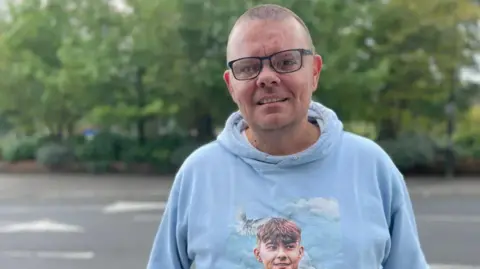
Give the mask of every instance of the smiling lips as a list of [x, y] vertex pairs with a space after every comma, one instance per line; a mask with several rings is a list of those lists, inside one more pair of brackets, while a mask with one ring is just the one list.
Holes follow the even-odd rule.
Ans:
[[257, 102], [258, 105], [270, 104], [271, 103], [283, 102], [288, 100], [288, 98], [264, 98]]
[[286, 267], [291, 265], [287, 263], [277, 263], [279, 264], [274, 264], [275, 267]]

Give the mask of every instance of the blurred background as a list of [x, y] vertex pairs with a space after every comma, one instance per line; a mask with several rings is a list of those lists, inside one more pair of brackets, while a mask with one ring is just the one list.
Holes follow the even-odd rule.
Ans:
[[[0, 269], [115, 268], [144, 268], [174, 173], [189, 154], [198, 147], [214, 139], [228, 116], [236, 109], [221, 78], [226, 66], [225, 47], [229, 31], [237, 17], [249, 7], [265, 1], [216, 0], [0, 0]], [[311, 32], [318, 53], [323, 57], [324, 67], [314, 99], [335, 110], [347, 130], [374, 139], [387, 151], [407, 178], [418, 220], [419, 229], [428, 259], [436, 268], [475, 268], [456, 265], [480, 265], [480, 2], [472, 0], [278, 0], [267, 1], [289, 7], [304, 19]]]

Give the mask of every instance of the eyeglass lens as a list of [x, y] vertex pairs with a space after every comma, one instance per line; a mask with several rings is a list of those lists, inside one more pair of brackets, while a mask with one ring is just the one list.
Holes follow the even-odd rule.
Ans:
[[[300, 51], [294, 50], [277, 53], [271, 56], [270, 60], [271, 66], [276, 72], [281, 73], [287, 73], [296, 71], [301, 68], [302, 60], [302, 55]], [[261, 59], [252, 57], [238, 60], [233, 63], [232, 68], [234, 75], [237, 79], [249, 79], [257, 76], [261, 71], [263, 63]]]

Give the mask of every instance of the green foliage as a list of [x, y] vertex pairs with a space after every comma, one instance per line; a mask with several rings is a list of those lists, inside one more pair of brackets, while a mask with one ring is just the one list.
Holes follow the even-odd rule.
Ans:
[[[207, 115], [220, 125], [234, 107], [222, 80], [222, 74], [225, 68], [225, 48], [229, 32], [237, 17], [247, 8], [262, 1], [170, 1], [128, 0], [122, 12], [112, 9], [107, 1], [88, 0], [83, 2], [54, 0], [45, 5], [35, 0], [29, 0], [13, 6], [8, 12], [12, 19], [3, 23], [0, 56], [1, 91], [0, 110], [6, 111], [17, 126], [29, 126], [34, 129], [46, 127], [57, 133], [85, 117], [100, 125], [134, 124], [141, 120], [163, 117], [176, 117], [185, 129], [198, 128], [199, 121]], [[343, 1], [279, 0], [274, 2], [290, 8], [300, 15], [309, 26], [316, 49], [324, 60], [320, 89], [315, 93], [320, 100], [333, 108], [346, 121], [369, 120], [376, 123], [382, 120], [394, 121], [399, 131], [412, 125], [420, 125], [428, 131], [428, 122], [443, 117], [443, 107], [449, 91], [455, 84], [454, 69], [460, 66], [473, 67], [473, 56], [479, 45], [476, 25], [470, 24], [480, 16], [479, 7], [467, 0], [434, 0], [420, 5], [417, 0], [369, 1], [347, 2]], [[29, 106], [28, 110], [18, 111], [18, 102]], [[193, 117], [188, 111], [193, 107], [197, 112]], [[459, 95], [458, 100], [469, 100]]]
[[175, 156], [175, 152], [187, 144], [188, 138], [177, 135], [168, 135], [156, 137], [155, 139], [148, 139], [142, 145], [134, 138], [108, 132], [103, 132], [94, 136], [91, 140], [87, 140], [81, 143], [76, 144], [76, 149], [75, 154], [79, 161], [84, 162], [94, 171], [98, 170], [103, 171], [103, 167], [109, 166], [106, 163], [120, 162], [132, 165], [135, 164], [150, 164], [155, 166], [157, 170], [165, 172], [172, 171], [178, 167], [180, 163], [174, 161], [171, 156]]
[[201, 146], [200, 144], [193, 142], [188, 142], [186, 143], [185, 143], [179, 147], [174, 151], [172, 153], [170, 157], [170, 162], [176, 167], [180, 167], [180, 166], [189, 155], [194, 151]]
[[[472, 56], [478, 49], [478, 43], [479, 39], [470, 32], [475, 26], [470, 25], [479, 17], [479, 6], [470, 1], [463, 1], [439, 0], [422, 2], [411, 0], [393, 0], [384, 5], [379, 5], [374, 8], [373, 27], [364, 27], [364, 36], [370, 37], [368, 45], [364, 45], [362, 50], [369, 55], [368, 60], [362, 64], [362, 68], [369, 68], [386, 64], [386, 72], [381, 80], [383, 84], [372, 96], [373, 104], [369, 118], [378, 122], [388, 122], [395, 128], [395, 132], [407, 131], [411, 130], [428, 132], [432, 122], [436, 122], [445, 118], [444, 107], [448, 97], [453, 88], [457, 88], [457, 100], [468, 100], [462, 96], [468, 93], [461, 88], [468, 87], [468, 84], [459, 84], [457, 69], [461, 66], [467, 67], [472, 66], [473, 60]], [[458, 103], [458, 107], [462, 108], [464, 104]]]
[[344, 130], [347, 131], [354, 133], [358, 135], [366, 137], [373, 140], [376, 140], [377, 132], [374, 124], [367, 122], [360, 122], [356, 121], [358, 122], [345, 122], [344, 125]]
[[135, 141], [131, 141], [131, 147], [127, 148], [122, 152], [121, 156], [121, 160], [130, 163], [151, 163], [159, 165], [163, 163], [170, 164], [170, 157], [173, 152], [178, 148], [182, 146], [185, 141], [182, 137], [176, 135], [174, 136], [163, 136], [155, 138], [156, 139], [147, 140], [145, 144], [140, 145]]
[[386, 140], [377, 142], [388, 153], [396, 165], [402, 170], [410, 169], [421, 166], [426, 167], [434, 164], [438, 148], [435, 142], [427, 136], [413, 133], [406, 133], [401, 135], [396, 139]]
[[[213, 138], [213, 130], [224, 123], [226, 118], [235, 107], [222, 78], [225, 67], [225, 52], [229, 32], [237, 17], [250, 7], [263, 1], [213, 0], [126, 0], [123, 9], [112, 7], [111, 1], [85, 0], [52, 0], [46, 1], [24, 0], [11, 5], [4, 16], [0, 16], [0, 132], [11, 131], [28, 136], [47, 130], [51, 137], [38, 142], [7, 143], [1, 149], [6, 160], [33, 159], [39, 146], [52, 141], [71, 147], [80, 161], [104, 163], [91, 165], [92, 171], [106, 171], [109, 162], [154, 163], [160, 167], [180, 163], [199, 143]], [[336, 111], [347, 129], [370, 138], [388, 138], [385, 145], [401, 166], [410, 167], [414, 162], [429, 163], [432, 152], [430, 143], [414, 148], [415, 141], [424, 141], [417, 137], [395, 136], [414, 131], [437, 136], [444, 133], [445, 104], [452, 90], [456, 89], [457, 116], [462, 122], [455, 139], [465, 152], [475, 156], [477, 142], [470, 142], [480, 131], [472, 130], [480, 122], [480, 118], [467, 116], [479, 86], [458, 81], [459, 68], [478, 69], [473, 59], [480, 49], [477, 21], [480, 17], [480, 6], [470, 0], [393, 0], [389, 1], [277, 0], [271, 2], [289, 7], [302, 17], [310, 30], [316, 51], [322, 56], [324, 63], [319, 86], [314, 97]], [[93, 125], [103, 130], [118, 130], [125, 135], [102, 132], [90, 141], [80, 136], [66, 141], [83, 127]], [[183, 133], [198, 132], [197, 141], [186, 143], [184, 137], [172, 139], [171, 129], [178, 129]], [[41, 151], [45, 156], [60, 154], [60, 148], [46, 147]], [[402, 150], [404, 146], [413, 147], [410, 153]], [[175, 123], [173, 128], [167, 126], [171, 121]], [[160, 135], [159, 129], [169, 129]]]
[[80, 167], [84, 167], [88, 172], [97, 173], [111, 172], [115, 170], [114, 164], [124, 165], [128, 171], [130, 166], [141, 165], [151, 165], [156, 172], [169, 173], [174, 172], [188, 155], [200, 145], [195, 142], [190, 138], [175, 134], [161, 136], [147, 140], [141, 145], [136, 138], [105, 131], [97, 134], [90, 139], [86, 139], [82, 136], [75, 136], [64, 140], [54, 136], [15, 138], [4, 139], [1, 148], [4, 154], [3, 159], [9, 162], [36, 160], [39, 164], [51, 169], [64, 169]]
[[112, 161], [119, 160], [122, 149], [125, 143], [125, 139], [120, 135], [108, 132], [101, 132], [96, 135], [90, 140], [86, 140], [83, 144], [77, 145], [75, 151], [77, 158], [82, 161]]
[[480, 106], [476, 105], [471, 108], [461, 119], [458, 125], [458, 130], [454, 138], [455, 144], [461, 153], [463, 157], [467, 158], [471, 158], [480, 159]]
[[74, 152], [67, 146], [63, 144], [55, 143], [50, 143], [42, 146], [37, 150], [36, 155], [36, 159], [37, 163], [49, 168], [61, 168], [72, 163], [75, 159]]
[[456, 139], [455, 143], [459, 150], [463, 153], [463, 157], [469, 158], [480, 159], [480, 132], [468, 132], [457, 136]]
[[14, 162], [24, 160], [35, 160], [36, 156], [36, 152], [38, 147], [38, 139], [35, 137], [25, 137], [21, 138], [12, 138], [2, 141], [2, 154], [3, 160], [10, 162]]

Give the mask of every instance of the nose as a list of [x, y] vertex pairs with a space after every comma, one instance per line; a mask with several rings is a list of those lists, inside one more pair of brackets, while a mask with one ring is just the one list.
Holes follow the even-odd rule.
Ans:
[[279, 248], [278, 252], [277, 253], [277, 258], [280, 260], [285, 260], [287, 256], [286, 255], [283, 248]]
[[268, 61], [266, 63], [265, 61], [261, 71], [257, 78], [257, 87], [262, 88], [268, 88], [278, 86], [280, 82], [280, 80], [277, 73], [272, 69]]

